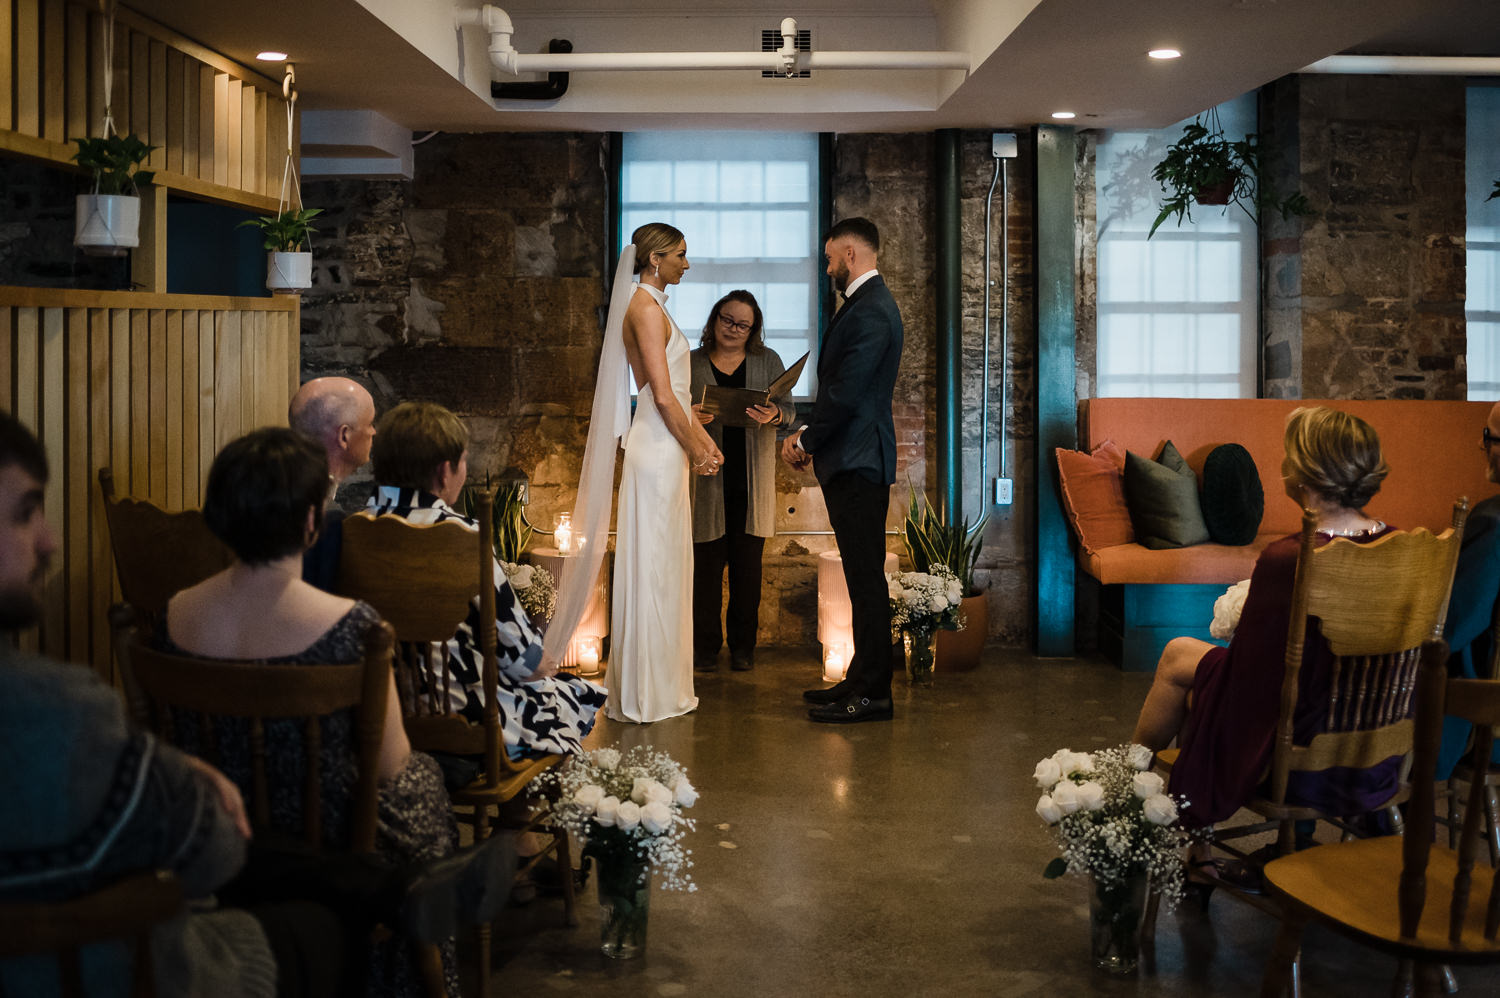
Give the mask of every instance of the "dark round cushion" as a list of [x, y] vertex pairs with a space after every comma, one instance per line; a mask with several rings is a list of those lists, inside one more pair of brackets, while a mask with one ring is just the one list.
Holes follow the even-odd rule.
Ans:
[[1254, 542], [1264, 511], [1264, 492], [1254, 460], [1243, 446], [1236, 444], [1224, 444], [1211, 451], [1205, 460], [1201, 498], [1201, 511], [1212, 541], [1220, 544], [1240, 546]]

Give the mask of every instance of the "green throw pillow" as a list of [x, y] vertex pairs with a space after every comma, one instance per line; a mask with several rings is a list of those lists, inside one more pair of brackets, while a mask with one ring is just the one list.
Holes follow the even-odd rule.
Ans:
[[1199, 505], [1197, 479], [1169, 440], [1164, 446], [1160, 461], [1153, 461], [1127, 451], [1123, 482], [1127, 505], [1138, 543], [1150, 549], [1178, 548], [1206, 542], [1211, 538]]
[[1211, 451], [1205, 461], [1201, 503], [1202, 515], [1212, 540], [1220, 544], [1242, 546], [1254, 541], [1264, 513], [1264, 491], [1254, 460], [1243, 446], [1236, 444], [1224, 444]]

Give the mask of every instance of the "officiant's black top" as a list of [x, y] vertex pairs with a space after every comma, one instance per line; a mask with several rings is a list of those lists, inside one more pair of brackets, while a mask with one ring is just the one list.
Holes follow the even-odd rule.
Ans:
[[[748, 478], [745, 451], [745, 428], [726, 425], [722, 429], [721, 450], [724, 456], [724, 462], [720, 469], [727, 506], [738, 499], [737, 508], [743, 512], [748, 492]], [[726, 373], [718, 369], [710, 358], [709, 367], [717, 385], [723, 387], [746, 388], [746, 365], [743, 359], [732, 373]]]

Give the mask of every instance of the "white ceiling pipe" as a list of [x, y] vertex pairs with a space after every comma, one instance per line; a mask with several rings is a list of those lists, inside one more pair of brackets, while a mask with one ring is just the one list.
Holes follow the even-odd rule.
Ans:
[[1406, 75], [1454, 75], [1477, 76], [1500, 75], [1500, 57], [1449, 57], [1358, 55], [1337, 55], [1326, 57], [1298, 71], [1302, 73]]
[[489, 33], [489, 56], [495, 68], [507, 74], [595, 71], [715, 70], [766, 70], [788, 74], [807, 69], [958, 69], [968, 71], [971, 57], [963, 52], [923, 51], [881, 51], [795, 52], [795, 19], [787, 18], [782, 21], [783, 49], [773, 52], [682, 52], [560, 53], [520, 54], [512, 44], [513, 26], [506, 12], [488, 3], [476, 11], [462, 12], [456, 20], [460, 26], [480, 26]]

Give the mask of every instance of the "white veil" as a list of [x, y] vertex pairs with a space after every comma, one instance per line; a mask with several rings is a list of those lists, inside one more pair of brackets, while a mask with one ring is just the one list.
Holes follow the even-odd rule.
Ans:
[[616, 451], [629, 426], [630, 375], [623, 342], [623, 319], [634, 290], [633, 278], [636, 249], [632, 243], [623, 249], [616, 268], [597, 376], [592, 412], [572, 519], [575, 542], [583, 543], [576, 556], [570, 559], [560, 584], [552, 617], [544, 637], [544, 653], [549, 660], [564, 661], [568, 645], [589, 606], [607, 546], [612, 510]]

